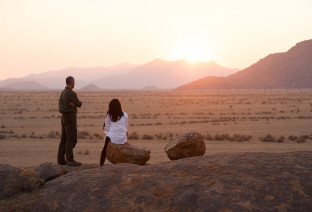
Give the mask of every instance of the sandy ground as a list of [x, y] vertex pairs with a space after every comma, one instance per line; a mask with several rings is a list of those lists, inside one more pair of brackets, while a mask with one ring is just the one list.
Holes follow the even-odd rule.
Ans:
[[[21, 167], [33, 166], [37, 166], [45, 162], [49, 162], [56, 163], [56, 159], [58, 146], [58, 140], [42, 141], [34, 141], [9, 140], [0, 142], [0, 164], [8, 164]], [[295, 151], [312, 151], [312, 142], [308, 142], [300, 144], [291, 142], [281, 143], [274, 143], [252, 142], [253, 141], [243, 142], [217, 141], [205, 141], [207, 150], [205, 155], [208, 155], [224, 153], [245, 152], [268, 152], [277, 153]], [[93, 142], [79, 141], [74, 151], [75, 157], [76, 160], [86, 164], [95, 164], [99, 163], [100, 154], [103, 146], [103, 142]], [[131, 144], [147, 147], [151, 149], [151, 157], [148, 163], [151, 164], [170, 161], [165, 152], [164, 148], [168, 142], [166, 141], [130, 141]], [[106, 163], [110, 164], [106, 159]], [[85, 154], [86, 150], [88, 154]]]
[[[215, 139], [211, 140], [206, 139], [207, 154], [214, 154], [232, 152], [277, 152], [300, 151], [312, 151], [312, 90], [229, 90], [225, 91], [191, 91], [187, 92], [169, 91], [119, 91], [85, 92], [77, 91], [78, 96], [83, 103], [83, 107], [78, 111], [78, 133], [80, 133], [77, 146], [74, 151], [75, 159], [84, 163], [98, 163], [103, 144], [103, 131], [102, 127], [106, 114], [109, 101], [113, 98], [120, 98], [124, 110], [129, 114], [128, 134], [136, 133], [140, 138], [128, 141], [134, 145], [150, 147], [151, 151], [150, 164], [169, 161], [164, 151], [165, 145], [171, 140], [183, 133], [190, 131], [195, 131], [207, 137], [220, 134], [252, 136], [251, 140], [243, 142], [219, 141]], [[56, 162], [56, 158], [60, 133], [60, 114], [58, 110], [58, 99], [61, 91], [51, 92], [0, 92], [0, 162], [17, 166], [34, 166], [46, 162]], [[283, 143], [271, 143], [261, 142], [260, 138], [269, 134], [278, 139], [281, 135], [285, 138]], [[299, 137], [304, 135], [309, 137], [304, 143], [288, 140], [289, 135]], [[152, 140], [143, 140], [144, 135], [152, 136]]]

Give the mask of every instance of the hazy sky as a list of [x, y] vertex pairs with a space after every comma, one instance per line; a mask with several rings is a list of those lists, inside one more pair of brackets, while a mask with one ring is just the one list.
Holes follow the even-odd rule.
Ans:
[[268, 54], [287, 50], [298, 42], [303, 40], [312, 39], [312, 0], [306, 0], [185, 0], [157, 0], [153, 1], [143, 0], [47, 0], [0, 0], [0, 79], [5, 79], [9, 77], [20, 77], [29, 74], [61, 69], [73, 66], [78, 67], [87, 67], [108, 66], [125, 62], [142, 64], [157, 58], [168, 60], [173, 60], [182, 58], [207, 60], [212, 59], [224, 66], [232, 68], [245, 68]]

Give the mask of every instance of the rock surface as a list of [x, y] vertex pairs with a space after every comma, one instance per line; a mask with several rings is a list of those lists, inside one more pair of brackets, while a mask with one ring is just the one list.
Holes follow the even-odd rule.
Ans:
[[107, 158], [110, 162], [114, 164], [119, 163], [130, 163], [134, 164], [143, 165], [150, 159], [150, 149], [145, 147], [140, 147], [134, 146], [128, 143], [128, 142], [124, 144], [120, 145], [121, 144], [116, 144], [109, 142], [108, 146], [107, 147]]
[[54, 179], [58, 177], [67, 173], [67, 170], [62, 166], [57, 164], [49, 163], [43, 163], [37, 168], [34, 169], [39, 173], [40, 177], [41, 178], [46, 182]]
[[93, 168], [74, 171], [46, 183], [38, 190], [9, 199], [0, 201], [0, 211], [312, 211], [312, 152], [293, 152], [280, 154], [259, 153], [223, 154], [209, 156], [188, 158], [149, 166], [140, 166], [129, 164], [106, 165], [100, 168]]
[[165, 147], [165, 151], [170, 160], [176, 160], [184, 158], [198, 156], [202, 156], [205, 154], [206, 148], [204, 141], [202, 137], [199, 133], [195, 132], [188, 132], [183, 134], [177, 138], [173, 140]]
[[2, 164], [0, 164], [0, 198], [7, 198], [21, 192], [27, 192], [32, 191], [38, 188], [43, 182], [43, 181], [40, 177], [39, 173], [32, 169], [22, 169], [8, 165]]

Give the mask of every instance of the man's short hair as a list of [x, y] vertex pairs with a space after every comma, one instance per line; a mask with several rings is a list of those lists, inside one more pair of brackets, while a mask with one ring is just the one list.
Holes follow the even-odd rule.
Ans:
[[75, 79], [71, 76], [68, 76], [66, 79], [66, 83], [67, 85], [71, 84], [74, 80]]

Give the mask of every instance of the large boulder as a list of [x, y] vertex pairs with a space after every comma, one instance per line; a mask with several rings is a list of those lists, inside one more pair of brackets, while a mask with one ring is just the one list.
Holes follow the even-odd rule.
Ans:
[[128, 143], [128, 142], [124, 144], [115, 144], [111, 142], [109, 142], [107, 148], [106, 156], [109, 161], [114, 164], [119, 163], [130, 163], [134, 164], [143, 165], [150, 159], [150, 149], [145, 147], [140, 147], [134, 146]]
[[168, 144], [166, 145], [165, 150], [166, 153], [170, 160], [175, 160], [190, 157], [198, 156], [202, 156], [205, 154], [206, 148], [204, 141], [202, 137], [199, 133], [195, 132], [188, 132], [183, 134], [177, 138], [173, 140]]
[[312, 152], [293, 152], [280, 154], [268, 153], [244, 153], [222, 154], [188, 158], [169, 162], [146, 166], [139, 166], [131, 164], [124, 164], [108, 165], [101, 168], [93, 168], [86, 170], [76, 170], [44, 184], [39, 190], [3, 201], [0, 200], [0, 211], [109, 211], [236, 211], [312, 211]]

